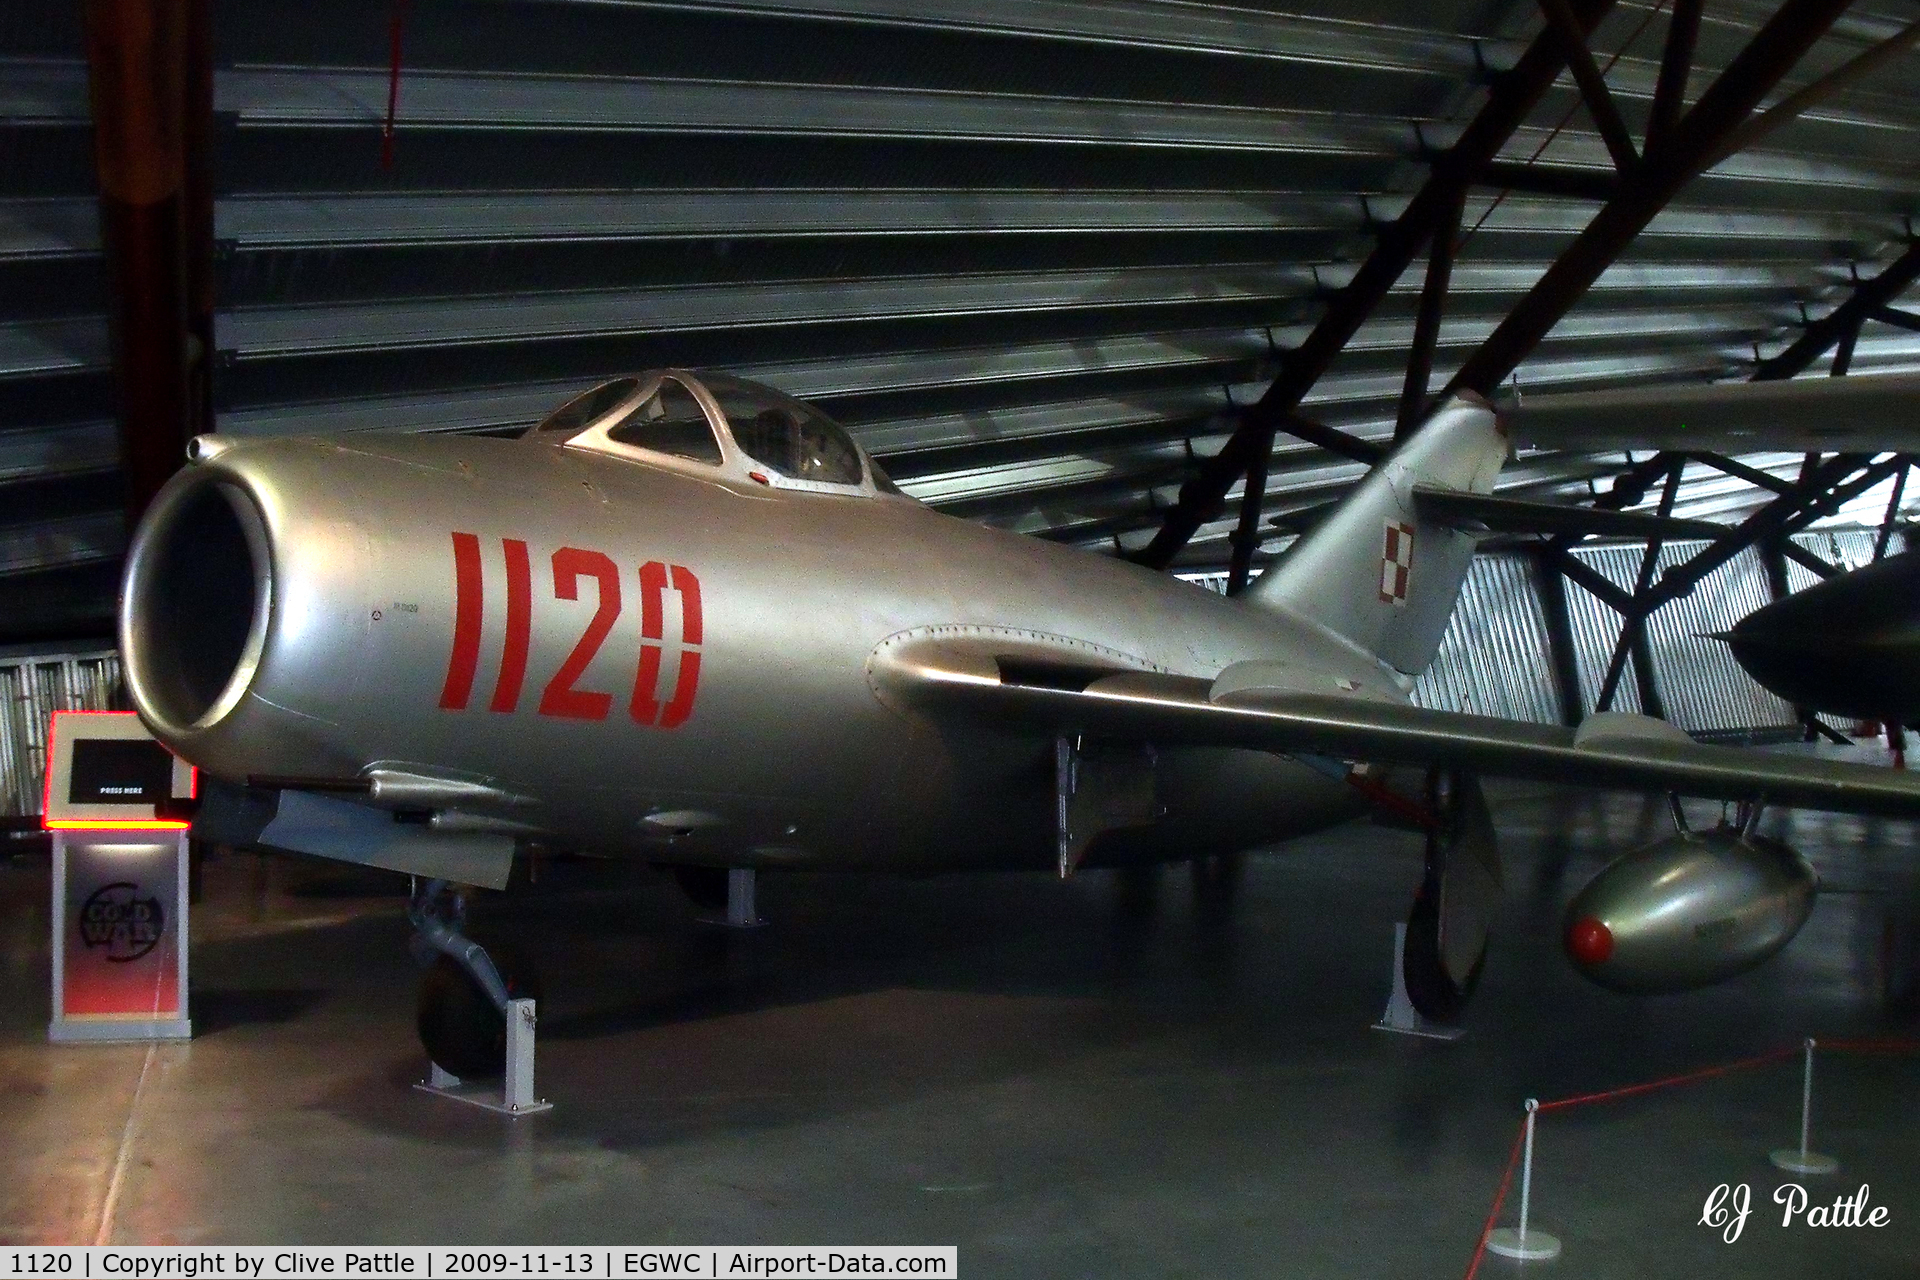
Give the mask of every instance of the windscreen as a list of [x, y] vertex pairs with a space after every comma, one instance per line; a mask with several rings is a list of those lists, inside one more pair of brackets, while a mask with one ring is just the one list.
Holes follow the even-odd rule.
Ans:
[[865, 476], [860, 452], [843, 428], [817, 409], [760, 384], [724, 375], [704, 375], [702, 381], [723, 409], [737, 447], [759, 465], [790, 479], [858, 486]]
[[638, 405], [619, 423], [607, 431], [610, 441], [712, 465], [722, 463], [722, 452], [706, 413], [692, 393], [674, 377], [664, 377], [653, 393]]
[[603, 383], [570, 399], [540, 422], [533, 430], [535, 435], [556, 432], [576, 432], [590, 425], [632, 395], [639, 385], [636, 378], [620, 378]]

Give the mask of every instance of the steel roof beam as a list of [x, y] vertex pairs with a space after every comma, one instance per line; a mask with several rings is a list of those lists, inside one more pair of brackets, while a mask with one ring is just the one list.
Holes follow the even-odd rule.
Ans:
[[1694, 460], [1732, 477], [1745, 481], [1753, 486], [1766, 489], [1776, 494], [1785, 494], [1792, 491], [1793, 486], [1791, 482], [1740, 462], [1735, 459], [1714, 453], [1696, 453], [1688, 455]]
[[1754, 381], [1788, 379], [1804, 370], [1847, 334], [1858, 330], [1861, 321], [1892, 302], [1920, 277], [1920, 238], [1910, 243], [1904, 252], [1872, 279], [1858, 283], [1850, 296], [1825, 317], [1809, 323], [1800, 337], [1777, 355], [1759, 362], [1752, 377]]
[[1265, 499], [1273, 444], [1273, 431], [1269, 429], [1263, 442], [1256, 446], [1246, 475], [1237, 527], [1229, 534], [1230, 552], [1227, 595], [1239, 595], [1249, 583], [1253, 557], [1262, 539], [1260, 527], [1263, 503]]
[[1388, 450], [1380, 445], [1326, 425], [1297, 413], [1286, 415], [1279, 428], [1306, 442], [1367, 466], [1372, 466], [1385, 457]]
[[1913, 312], [1882, 306], [1871, 311], [1868, 318], [1886, 324], [1915, 332], [1920, 332], [1920, 315]]
[[1913, 48], [1920, 40], [1920, 21], [1915, 21], [1896, 34], [1864, 51], [1841, 66], [1803, 87], [1765, 111], [1751, 117], [1731, 132], [1704, 168], [1708, 168], [1731, 155], [1751, 147], [1781, 126]]
[[1687, 182], [1718, 158], [1721, 148], [1767, 95], [1848, 7], [1849, 0], [1786, 0], [1679, 122], [1662, 148], [1652, 152], [1622, 181], [1621, 188], [1448, 383], [1448, 393], [1464, 388], [1488, 395], [1523, 360]]
[[1822, 579], [1837, 577], [1844, 571], [1788, 539], [1782, 539], [1779, 543], [1779, 549], [1784, 555], [1805, 567]]
[[[1257, 449], [1293, 410], [1388, 293], [1448, 214], [1460, 191], [1470, 184], [1534, 108], [1564, 66], [1563, 45], [1549, 32], [1536, 39], [1511, 72], [1494, 80], [1487, 102], [1453, 147], [1433, 159], [1429, 177], [1400, 217], [1382, 227], [1375, 247], [1350, 283], [1331, 297], [1328, 309], [1300, 347], [1288, 355], [1283, 371], [1224, 446], [1183, 489], [1153, 540], [1133, 557], [1141, 563], [1164, 569], [1247, 469]], [[1590, 31], [1614, 5], [1614, 0], [1580, 0], [1575, 10], [1582, 32]]]
[[1532, 164], [1515, 161], [1495, 161], [1486, 165], [1475, 179], [1475, 185], [1505, 191], [1584, 199], [1602, 202], [1612, 199], [1620, 189], [1617, 175], [1597, 170], [1568, 165]]
[[1849, 371], [1859, 335], [1859, 325], [1856, 324], [1842, 335], [1829, 372], [1831, 376], [1838, 377], [1843, 376]]
[[1696, 43], [1704, 0], [1676, 0], [1671, 14], [1659, 73], [1649, 114], [1646, 142], [1648, 149], [1663, 147], [1679, 118]]
[[1331, 65], [1455, 76], [1472, 73], [1489, 54], [1496, 60], [1512, 56], [1505, 41], [1472, 39], [1458, 33], [1255, 10], [1140, 0], [1029, 0], [1017, 5], [991, 0], [946, 0], [937, 6], [914, 0], [546, 0], [555, 4], [615, 4], [637, 8], [769, 17], [880, 28], [927, 29], [1065, 43], [1079, 43], [1245, 57], [1311, 65]]
[[1465, 189], [1459, 190], [1432, 235], [1429, 257], [1407, 358], [1406, 371], [1398, 408], [1394, 437], [1397, 442], [1410, 434], [1425, 414], [1432, 371], [1464, 207]]
[[1538, 0], [1549, 27], [1561, 40], [1569, 68], [1590, 116], [1620, 173], [1628, 173], [1640, 158], [1625, 123], [1588, 46], [1584, 32], [1566, 0]]

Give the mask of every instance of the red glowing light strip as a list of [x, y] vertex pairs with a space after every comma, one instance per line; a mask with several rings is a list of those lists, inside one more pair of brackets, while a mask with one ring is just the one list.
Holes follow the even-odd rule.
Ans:
[[[92, 710], [57, 710], [51, 713], [46, 753], [46, 771], [43, 792], [43, 830], [120, 830], [145, 829], [184, 830], [191, 826], [191, 821], [154, 819], [70, 819], [48, 820], [44, 817], [52, 808], [53, 769], [55, 758], [54, 744], [58, 735], [57, 724], [61, 716], [107, 716], [132, 717], [138, 713], [127, 711]], [[189, 764], [189, 799], [197, 798], [198, 774], [197, 766]]]
[[185, 830], [191, 826], [191, 822], [179, 820], [145, 819], [114, 820], [100, 819], [69, 819], [45, 821], [43, 825], [46, 830]]

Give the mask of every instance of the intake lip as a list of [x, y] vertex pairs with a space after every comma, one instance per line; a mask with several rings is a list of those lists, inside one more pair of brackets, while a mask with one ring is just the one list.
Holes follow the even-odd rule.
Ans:
[[175, 742], [213, 727], [230, 714], [251, 685], [262, 658], [274, 605], [272, 547], [260, 505], [243, 479], [222, 469], [200, 466], [177, 476], [156, 498], [132, 539], [120, 601], [120, 644], [128, 690], [139, 713], [160, 736]]

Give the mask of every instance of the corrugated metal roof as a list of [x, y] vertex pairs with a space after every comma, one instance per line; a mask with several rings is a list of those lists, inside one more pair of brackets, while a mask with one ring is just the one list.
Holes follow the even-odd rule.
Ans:
[[[219, 420], [226, 431], [497, 430], [532, 421], [576, 386], [607, 373], [665, 363], [727, 367], [822, 402], [924, 498], [960, 515], [1108, 549], [1136, 544], [1314, 321], [1426, 175], [1425, 155], [1451, 141], [1539, 28], [1537, 5], [1517, 0], [1222, 5], [1155, 0], [523, 0], [407, 10], [396, 165], [380, 169], [389, 7], [374, 0], [253, 0], [216, 13]], [[1909, 54], [1702, 176], [1648, 228], [1516, 374], [1521, 389], [1739, 377], [1898, 251], [1920, 196], [1920, 60]], [[78, 7], [34, 0], [0, 22], [0, 578], [17, 632], [98, 627], [119, 548], [108, 346]], [[1597, 207], [1591, 200], [1475, 190], [1434, 371], [1442, 379], [1485, 337]], [[1416, 264], [1315, 387], [1303, 411], [1369, 440], [1390, 436], [1422, 273]], [[1649, 110], [1665, 19], [1645, 1], [1618, 5], [1592, 40], [1620, 108], [1637, 131]], [[1612, 162], [1564, 76], [1500, 153], [1607, 179]], [[1358, 474], [1356, 466], [1283, 439], [1268, 474], [1274, 513], [1325, 502]], [[1786, 86], [1803, 84], [1912, 20], [1911, 5], [1858, 3]], [[1502, 484], [1533, 496], [1582, 495], [1623, 462], [1612, 456], [1523, 458]], [[1762, 0], [1716, 0], [1702, 25], [1696, 94], [1775, 8]], [[1704, 467], [1689, 468], [1680, 513], [1735, 519], [1763, 495]], [[1920, 335], [1869, 323], [1853, 355], [1856, 371], [1920, 366]], [[1218, 563], [1230, 518], [1203, 526], [1183, 562]], [[1885, 486], [1853, 500], [1840, 519], [1885, 507]], [[1797, 457], [1749, 459], [1791, 478]]]

